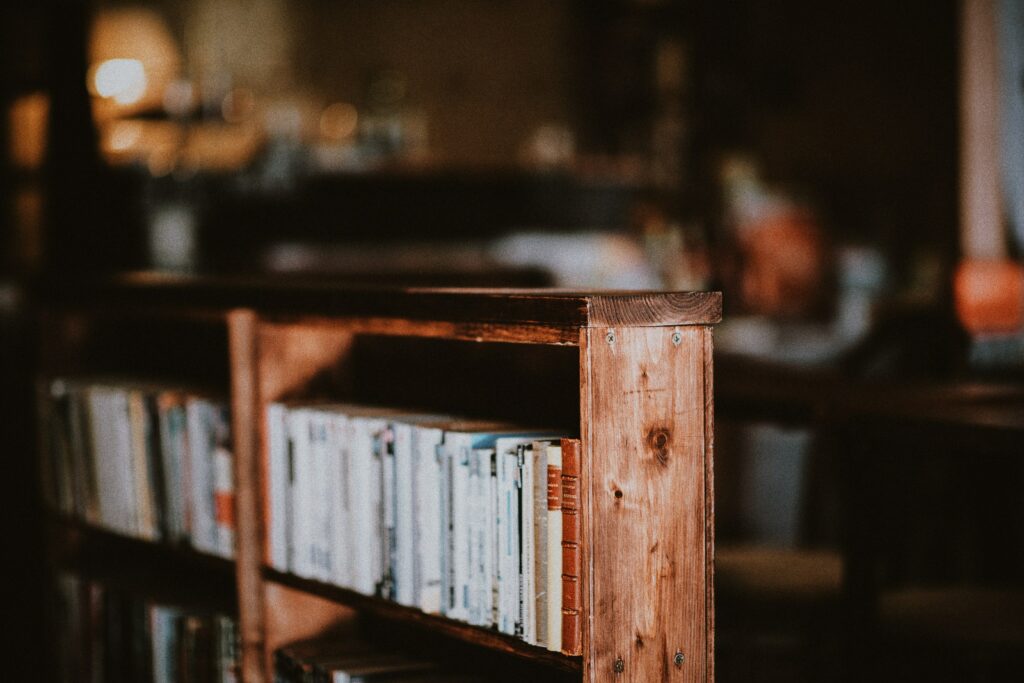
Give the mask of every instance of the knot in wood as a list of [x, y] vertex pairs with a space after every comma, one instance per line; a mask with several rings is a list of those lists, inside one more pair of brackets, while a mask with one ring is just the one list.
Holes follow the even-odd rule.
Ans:
[[661, 427], [650, 429], [647, 435], [647, 442], [660, 465], [667, 465], [669, 458], [669, 445], [671, 434], [667, 428]]
[[621, 674], [624, 670], [624, 660], [620, 657], [614, 661], [613, 669], [616, 674]]

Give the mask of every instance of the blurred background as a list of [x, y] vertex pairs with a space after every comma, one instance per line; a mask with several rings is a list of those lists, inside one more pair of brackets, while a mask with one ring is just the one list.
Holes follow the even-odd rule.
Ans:
[[[1024, 4], [1016, 0], [865, 2], [648, 0], [45, 0], [0, 5], [0, 305], [8, 413], [4, 443], [27, 445], [32, 408], [18, 391], [29, 383], [33, 282], [45, 277], [144, 270], [196, 275], [325, 278], [376, 285], [532, 286], [723, 290], [726, 320], [716, 330], [719, 676], [720, 680], [871, 680], [858, 649], [868, 642], [886, 676], [936, 667], [933, 678], [1003, 680], [1024, 642], [1020, 594], [1023, 561], [1024, 339]], [[28, 459], [11, 457], [4, 494], [19, 513], [4, 519], [5, 532], [26, 559], [8, 585], [11, 623], [42, 629], [33, 583], [40, 542], [31, 529], [35, 493], [18, 484], [31, 475]], [[36, 656], [30, 646], [11, 655], [14, 663]]]

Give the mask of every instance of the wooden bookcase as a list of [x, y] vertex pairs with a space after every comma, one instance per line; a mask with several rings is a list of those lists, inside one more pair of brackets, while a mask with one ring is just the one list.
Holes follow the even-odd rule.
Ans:
[[[287, 642], [351, 623], [468, 648], [483, 667], [518, 663], [563, 681], [712, 681], [714, 677], [712, 401], [712, 325], [720, 319], [721, 299], [718, 293], [565, 292], [546, 290], [359, 290], [323, 285], [137, 277], [76, 287], [72, 298], [57, 296], [63, 313], [50, 320], [75, 321], [86, 330], [95, 319], [176, 321], [185, 327], [226, 329], [226, 347], [213, 333], [214, 354], [224, 351], [231, 402], [235, 461], [238, 547], [235, 565], [245, 682], [270, 682], [272, 650]], [[264, 568], [264, 409], [274, 400], [327, 397], [550, 425], [580, 436], [583, 450], [583, 657], [566, 657], [494, 632]], [[74, 348], [103, 345], [69, 345], [65, 335], [43, 356], [75, 358]], [[122, 362], [119, 372], [146, 371]]]

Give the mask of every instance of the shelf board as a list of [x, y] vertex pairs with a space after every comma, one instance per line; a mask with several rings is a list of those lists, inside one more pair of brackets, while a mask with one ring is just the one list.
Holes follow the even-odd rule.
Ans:
[[120, 307], [159, 307], [163, 310], [176, 307], [225, 311], [239, 307], [251, 307], [269, 315], [338, 317], [365, 320], [390, 320], [559, 329], [589, 327], [707, 325], [721, 321], [721, 296], [720, 292], [568, 291], [553, 289], [502, 289], [358, 287], [321, 280], [181, 276], [151, 273], [135, 273], [107, 279], [86, 279], [72, 283], [42, 282], [35, 287], [45, 302], [68, 306], [97, 305]]
[[263, 566], [262, 571], [264, 580], [324, 598], [386, 621], [400, 622], [422, 628], [427, 631], [532, 662], [568, 671], [577, 672], [582, 670], [582, 658], [568, 656], [545, 649], [504, 634], [449, 619], [441, 616], [426, 614], [420, 610], [317, 581], [302, 578]]
[[180, 547], [129, 537], [61, 516], [48, 515], [47, 528], [50, 554], [55, 567], [156, 600], [179, 606], [217, 609], [228, 614], [237, 614], [237, 589], [234, 561], [202, 553], [186, 547]]

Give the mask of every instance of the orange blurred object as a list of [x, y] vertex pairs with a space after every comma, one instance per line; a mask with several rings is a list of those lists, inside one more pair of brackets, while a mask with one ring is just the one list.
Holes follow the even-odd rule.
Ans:
[[1024, 330], [1024, 266], [1009, 260], [967, 260], [960, 264], [955, 277], [955, 300], [958, 317], [965, 328], [972, 333], [1006, 333]]
[[741, 234], [739, 244], [743, 259], [743, 269], [740, 277], [741, 291], [744, 304], [752, 312], [766, 315], [787, 317], [805, 315], [811, 312], [821, 299], [825, 284], [827, 263], [827, 250], [819, 230], [813, 218], [807, 211], [791, 210], [771, 215], [748, 226]]

